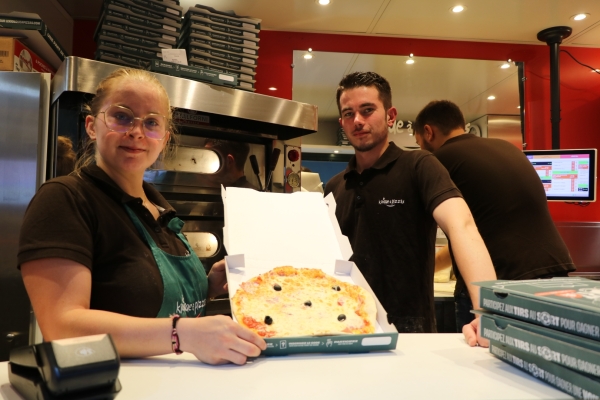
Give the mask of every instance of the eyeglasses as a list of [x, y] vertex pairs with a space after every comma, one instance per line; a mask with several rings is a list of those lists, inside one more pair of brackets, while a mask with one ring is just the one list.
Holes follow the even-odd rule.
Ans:
[[99, 112], [98, 114], [104, 114], [104, 122], [108, 129], [119, 133], [126, 134], [130, 132], [133, 128], [136, 120], [140, 120], [142, 123], [143, 130], [146, 137], [158, 140], [162, 140], [165, 136], [167, 131], [167, 120], [164, 115], [153, 113], [148, 113], [144, 118], [135, 117], [132, 111], [126, 107], [112, 104], [104, 111]]

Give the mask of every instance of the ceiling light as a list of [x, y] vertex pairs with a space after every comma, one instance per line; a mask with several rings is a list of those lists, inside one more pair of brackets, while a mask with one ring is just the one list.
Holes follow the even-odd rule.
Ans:
[[586, 19], [589, 15], [590, 14], [584, 13], [579, 13], [581, 14], [577, 14], [571, 17], [573, 20], [578, 21]]
[[334, 153], [338, 154], [340, 152], [338, 150], [334, 150]]
[[461, 5], [459, 5], [452, 7], [450, 10], [455, 13], [459, 13], [465, 10], [465, 7]]
[[330, 4], [330, 0], [318, 0], [317, 3], [321, 5], [326, 5]]
[[269, 87], [268, 90], [272, 91], [276, 91], [278, 89], [275, 87]]
[[313, 55], [312, 57], [312, 48], [309, 48], [307, 53], [304, 54], [304, 58], [307, 59], [312, 59]]
[[505, 69], [510, 68], [510, 64], [507, 62], [506, 62], [500, 66], [500, 68]]
[[522, 107], [518, 106], [516, 107], [519, 109]]
[[489, 100], [494, 100], [495, 98], [495, 96], [491, 95], [486, 98]]
[[415, 62], [413, 58], [413, 54], [412, 53], [409, 55], [409, 59], [407, 61], [406, 59], [406, 64], [413, 64]]

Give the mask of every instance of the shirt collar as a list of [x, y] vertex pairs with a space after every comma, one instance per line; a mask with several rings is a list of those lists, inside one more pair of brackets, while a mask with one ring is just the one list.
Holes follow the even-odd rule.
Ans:
[[[389, 142], [388, 147], [375, 163], [368, 169], [383, 169], [396, 160], [405, 151], [401, 149], [393, 142]], [[356, 156], [353, 156], [349, 162], [345, 170], [344, 174], [344, 178], [347, 178], [348, 174], [353, 173], [359, 174], [356, 170]]]
[[[107, 192], [110, 196], [124, 204], [133, 203], [140, 203], [141, 199], [132, 196], [123, 191], [102, 169], [95, 164], [83, 167], [81, 173], [93, 180]], [[158, 206], [161, 215], [167, 215], [172, 218], [176, 213], [175, 209], [169, 204], [154, 186], [144, 181], [143, 184], [143, 189], [146, 195], [151, 202]]]

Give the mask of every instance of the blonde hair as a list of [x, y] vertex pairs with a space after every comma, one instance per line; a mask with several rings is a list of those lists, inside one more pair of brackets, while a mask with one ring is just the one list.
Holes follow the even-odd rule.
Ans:
[[[163, 86], [157, 78], [151, 73], [145, 70], [129, 68], [120, 68], [112, 73], [101, 81], [96, 88], [96, 94], [89, 103], [84, 105], [84, 110], [87, 115], [96, 116], [99, 112], [107, 97], [109, 97], [118, 82], [123, 79], [132, 79], [144, 84], [154, 86], [166, 103], [167, 107], [167, 130], [170, 134], [168, 140], [162, 153], [159, 158], [167, 158], [174, 149], [173, 143], [176, 142], [176, 129], [173, 120], [173, 114], [168, 94]], [[80, 155], [75, 165], [75, 171], [79, 174], [82, 168], [95, 162], [96, 142], [87, 136], [84, 142]]]

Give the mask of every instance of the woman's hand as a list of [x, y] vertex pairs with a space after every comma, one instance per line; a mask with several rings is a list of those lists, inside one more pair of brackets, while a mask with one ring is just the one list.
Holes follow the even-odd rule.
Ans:
[[227, 281], [225, 269], [225, 261], [224, 259], [214, 263], [208, 275], [208, 297], [209, 299], [220, 295], [228, 293]]
[[230, 362], [240, 365], [245, 364], [248, 357], [257, 357], [262, 350], [266, 349], [266, 343], [260, 336], [235, 322], [227, 316], [218, 315], [209, 317], [191, 318], [183, 318], [178, 321], [177, 329], [180, 339], [180, 347], [182, 351], [189, 352], [195, 355], [199, 360], [209, 364], [222, 364]]
[[489, 340], [485, 339], [486, 338], [481, 337], [479, 328], [480, 326], [480, 317], [476, 317], [475, 319], [468, 324], [464, 325], [462, 329], [463, 334], [468, 345], [472, 347], [478, 346], [485, 347], [489, 347]]

